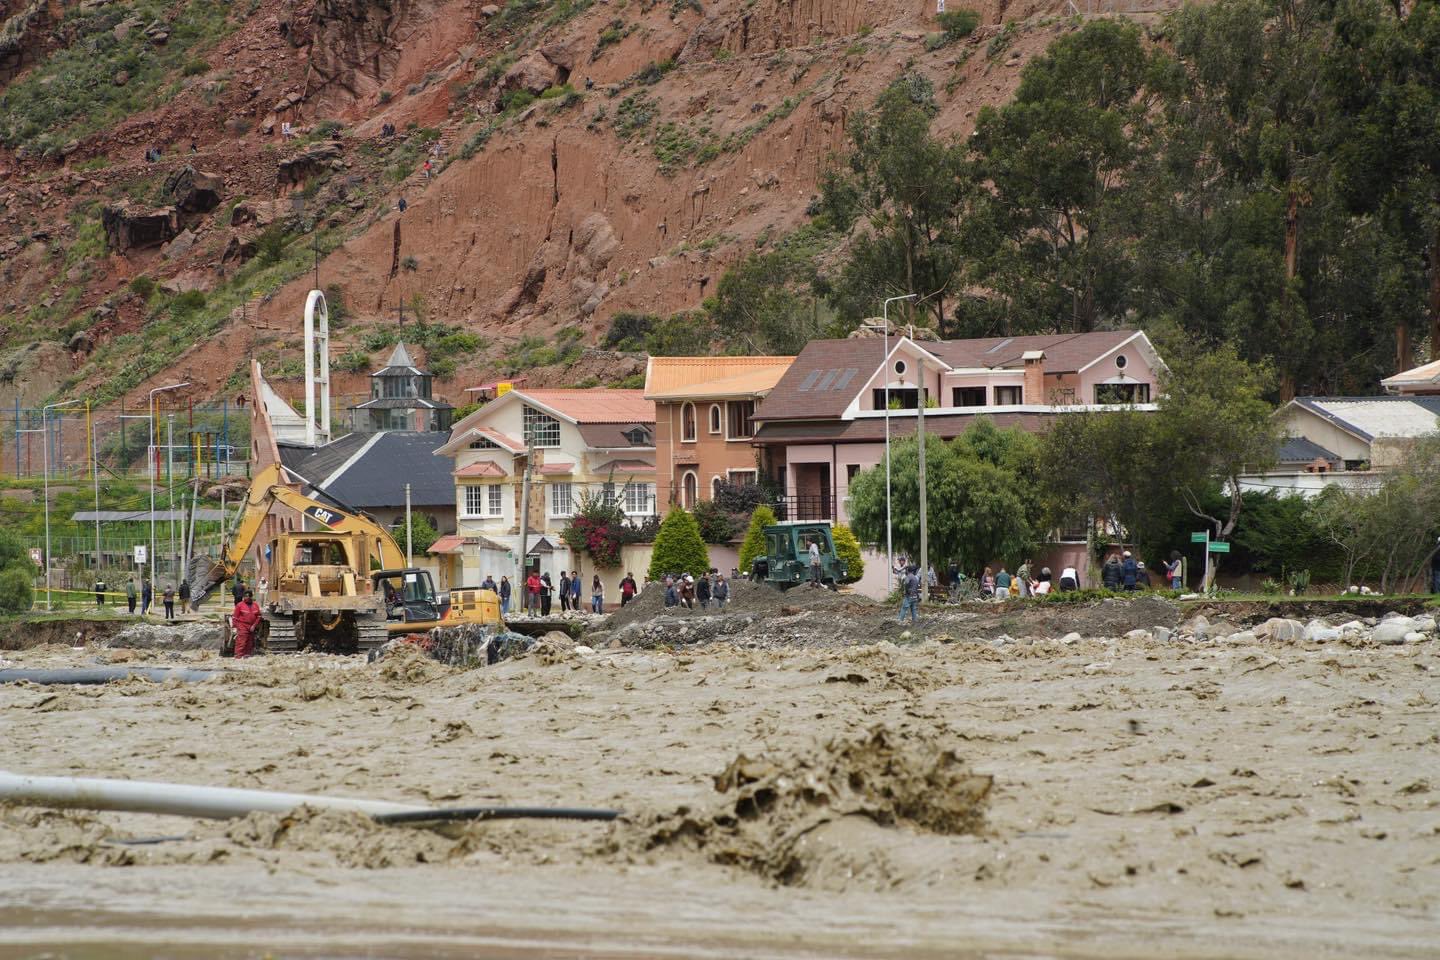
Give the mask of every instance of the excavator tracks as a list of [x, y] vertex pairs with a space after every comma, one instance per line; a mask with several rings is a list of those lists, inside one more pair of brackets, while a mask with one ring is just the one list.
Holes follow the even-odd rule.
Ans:
[[264, 643], [264, 649], [270, 653], [294, 652], [298, 649], [294, 622], [287, 616], [270, 614], [266, 613], [263, 618], [267, 628], [267, 636]]
[[386, 621], [378, 617], [368, 616], [357, 617], [347, 612], [342, 617], [341, 622], [329, 630], [324, 629], [323, 620], [315, 614], [303, 614], [298, 622], [285, 614], [266, 613], [264, 617], [269, 633], [264, 648], [270, 653], [296, 652], [303, 649], [338, 654], [367, 653], [383, 645], [389, 640]]

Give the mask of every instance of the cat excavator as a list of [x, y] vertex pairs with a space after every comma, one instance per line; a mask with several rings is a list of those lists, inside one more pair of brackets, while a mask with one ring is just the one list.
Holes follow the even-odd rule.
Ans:
[[[373, 518], [338, 501], [333, 506], [299, 493], [284, 483], [283, 468], [277, 465], [261, 470], [254, 478], [235, 525], [224, 540], [219, 561], [196, 563], [191, 592], [193, 609], [236, 574], [274, 508], [280, 504], [299, 512], [315, 530], [278, 532], [266, 546], [271, 571], [265, 595], [255, 597], [263, 609], [262, 641], [269, 652], [309, 649], [339, 653], [366, 652], [384, 643], [391, 634], [421, 632], [446, 621], [451, 609], [448, 595], [437, 595], [429, 571], [405, 566], [405, 555], [389, 532]], [[492, 617], [468, 615], [465, 622], [499, 622], [498, 612]]]

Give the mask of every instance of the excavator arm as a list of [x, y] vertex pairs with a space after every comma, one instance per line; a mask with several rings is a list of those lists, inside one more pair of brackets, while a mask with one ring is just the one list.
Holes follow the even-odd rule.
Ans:
[[389, 532], [373, 518], [333, 506], [296, 492], [284, 483], [283, 467], [272, 465], [259, 472], [253, 479], [244, 505], [234, 526], [223, 542], [219, 560], [207, 565], [197, 563], [191, 586], [191, 606], [195, 609], [223, 583], [234, 576], [263, 528], [265, 520], [277, 504], [292, 508], [322, 528], [339, 532], [352, 532], [372, 536], [379, 551], [382, 568], [396, 568], [405, 566], [405, 555]]

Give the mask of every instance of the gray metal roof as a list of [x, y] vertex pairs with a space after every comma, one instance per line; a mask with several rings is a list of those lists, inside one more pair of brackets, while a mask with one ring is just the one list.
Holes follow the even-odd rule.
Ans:
[[1334, 462], [1339, 461], [1340, 457], [1333, 452], [1303, 437], [1291, 437], [1284, 439], [1277, 449], [1277, 461], [1281, 463], [1312, 463], [1316, 458]]
[[313, 451], [292, 447], [282, 447], [280, 453], [285, 466], [340, 500], [360, 509], [403, 506], [405, 502], [405, 484], [410, 483], [412, 507], [453, 507], [455, 503], [455, 484], [452, 476], [453, 462], [450, 458], [435, 456], [433, 452], [448, 441], [447, 433], [386, 431], [372, 434], [350, 434]]
[[417, 397], [409, 398], [378, 398], [366, 401], [351, 407], [352, 410], [365, 409], [453, 409], [453, 405], [441, 400], [430, 399]]
[[1367, 442], [1380, 437], [1417, 437], [1440, 429], [1440, 396], [1372, 396], [1368, 397], [1298, 397], [1292, 402]]

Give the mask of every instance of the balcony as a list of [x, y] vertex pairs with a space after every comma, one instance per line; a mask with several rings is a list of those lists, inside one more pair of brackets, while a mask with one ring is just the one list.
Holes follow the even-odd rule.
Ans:
[[805, 495], [777, 497], [771, 504], [779, 521], [817, 521], [824, 520], [831, 521], [835, 519], [832, 499], [827, 492], [816, 495]]

